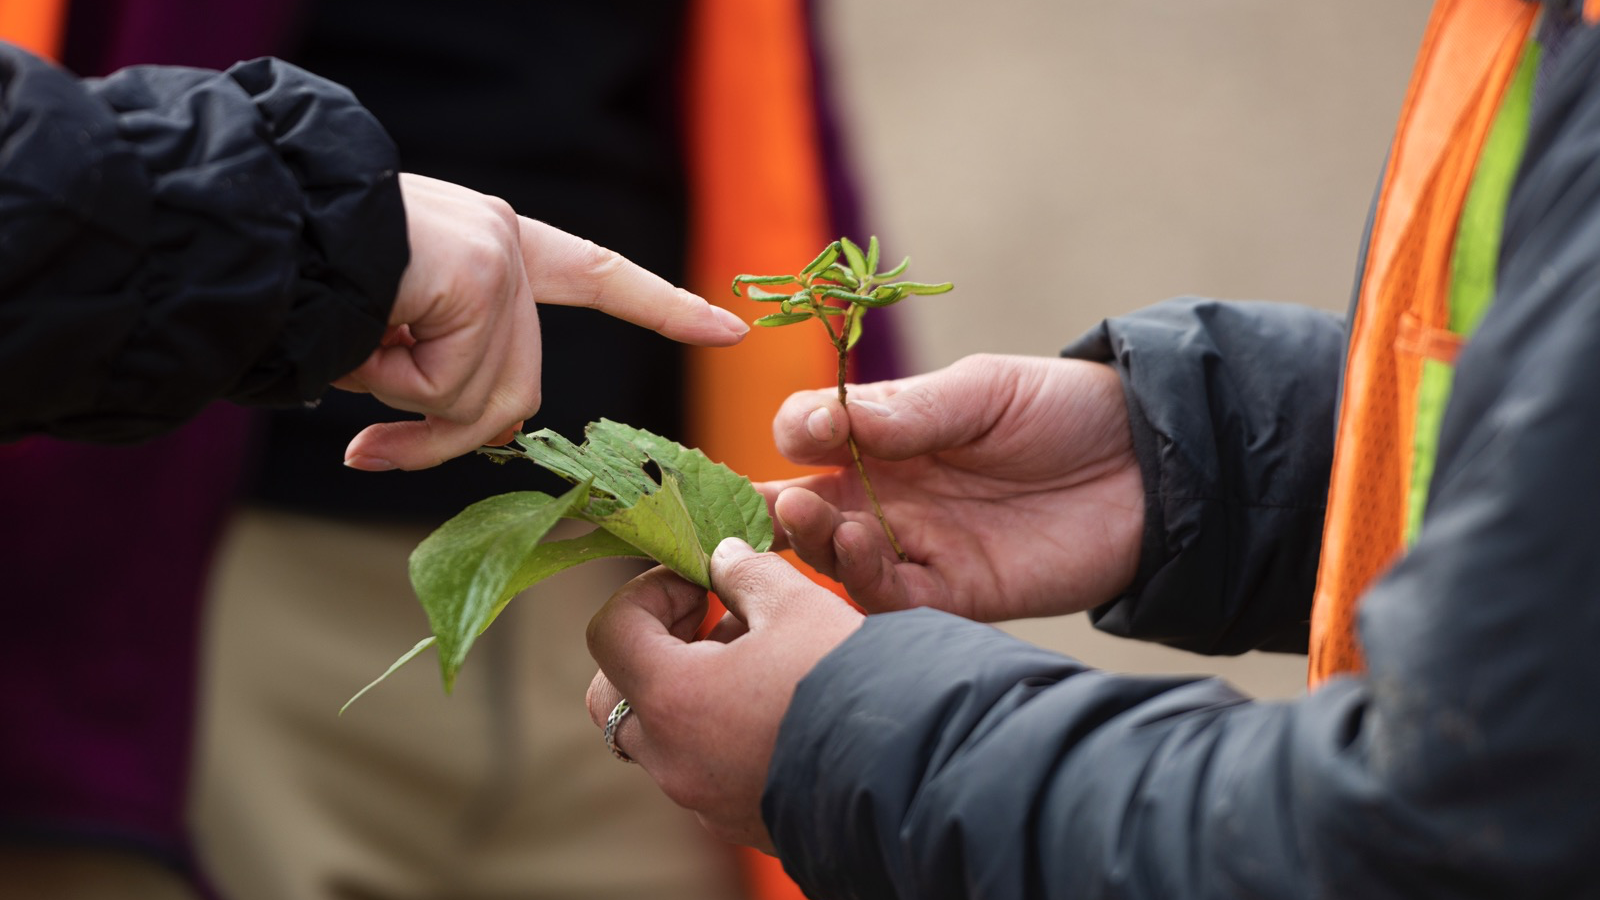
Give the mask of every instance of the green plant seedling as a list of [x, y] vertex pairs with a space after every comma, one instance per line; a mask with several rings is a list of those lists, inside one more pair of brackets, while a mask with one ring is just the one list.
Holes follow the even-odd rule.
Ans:
[[[814, 319], [820, 321], [837, 353], [837, 397], [842, 408], [848, 406], [846, 381], [848, 354], [861, 337], [863, 316], [870, 309], [892, 305], [910, 296], [940, 294], [953, 290], [953, 282], [934, 284], [906, 281], [892, 282], [909, 267], [909, 257], [887, 271], [879, 272], [880, 244], [874, 235], [865, 250], [846, 237], [831, 243], [795, 275], [739, 275], [732, 281], [733, 294], [760, 302], [778, 303], [778, 312], [757, 319], [754, 324], [767, 327], [787, 326]], [[856, 469], [875, 514], [897, 556], [903, 561], [908, 559], [878, 501], [853, 435], [846, 438]], [[765, 288], [791, 286], [788, 292], [770, 291]]]

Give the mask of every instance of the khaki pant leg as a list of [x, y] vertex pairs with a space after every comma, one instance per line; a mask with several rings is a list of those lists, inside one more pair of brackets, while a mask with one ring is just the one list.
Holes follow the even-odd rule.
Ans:
[[426, 532], [253, 510], [241, 516], [222, 556], [209, 628], [205, 698], [195, 812], [201, 849], [216, 878], [233, 900], [403, 900], [407, 898], [648, 898], [711, 900], [735, 895], [731, 852], [707, 837], [691, 815], [670, 803], [641, 771], [612, 759], [584, 710], [583, 695], [594, 669], [582, 633], [591, 614], [637, 569], [625, 563], [592, 562], [548, 580], [514, 601], [474, 648], [451, 696], [444, 696], [434, 655], [428, 651], [338, 716], [339, 705], [429, 631], [406, 578], [406, 558]]

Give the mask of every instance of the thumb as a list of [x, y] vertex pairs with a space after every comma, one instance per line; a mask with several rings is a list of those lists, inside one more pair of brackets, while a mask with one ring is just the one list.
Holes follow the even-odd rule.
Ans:
[[803, 608], [823, 600], [844, 605], [833, 593], [819, 586], [776, 553], [758, 553], [746, 542], [737, 538], [726, 538], [719, 544], [712, 556], [710, 569], [712, 588], [725, 606], [753, 630], [783, 613]]
[[1015, 368], [996, 357], [970, 357], [941, 370], [897, 380], [849, 386], [847, 406], [842, 409], [831, 391], [803, 391], [786, 398], [774, 421], [774, 439], [785, 457], [800, 464], [836, 464], [849, 458], [842, 451], [847, 436], [853, 436], [862, 453], [882, 460], [903, 460], [966, 445], [994, 426], [1015, 391]]

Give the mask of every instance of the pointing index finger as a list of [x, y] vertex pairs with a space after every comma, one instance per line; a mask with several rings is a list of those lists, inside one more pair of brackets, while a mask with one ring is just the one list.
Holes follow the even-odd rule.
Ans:
[[520, 235], [525, 268], [537, 302], [556, 305], [587, 307], [649, 329], [680, 342], [710, 346], [727, 346], [738, 342], [750, 328], [740, 317], [672, 284], [615, 252], [538, 221], [522, 217]]

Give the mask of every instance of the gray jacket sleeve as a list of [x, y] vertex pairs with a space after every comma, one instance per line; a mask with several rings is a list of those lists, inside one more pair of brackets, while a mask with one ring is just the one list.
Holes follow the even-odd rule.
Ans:
[[1345, 344], [1344, 321], [1328, 313], [1299, 306], [1183, 298], [1105, 322], [1065, 349], [1064, 355], [1109, 363], [1121, 374], [1146, 495], [1145, 531], [1138, 574], [1128, 592], [1090, 612], [1098, 628], [1122, 636], [1156, 641], [1202, 653], [1234, 654], [1256, 649], [1304, 652], [1331, 465], [1339, 371]]
[[1521, 174], [1508, 206], [1496, 302], [1460, 358], [1423, 525], [1414, 548], [1363, 597], [1359, 626], [1369, 671], [1335, 679], [1293, 702], [1250, 702], [1218, 682], [1135, 678], [1103, 673], [946, 614], [921, 611], [875, 616], [801, 682], [781, 728], [764, 799], [766, 820], [784, 864], [811, 896], [821, 898], [1324, 898], [1563, 898], [1600, 896], [1600, 719], [1593, 696], [1600, 677], [1600, 555], [1593, 546], [1600, 469], [1600, 87], [1600, 31], [1577, 37], [1535, 117]]
[[284, 63], [264, 58], [218, 72], [172, 67], [134, 67], [102, 79], [81, 80], [17, 49], [0, 43], [0, 367], [0, 440], [36, 433], [92, 440], [135, 440], [174, 427], [217, 398], [262, 405], [293, 405], [313, 398], [361, 362], [379, 341], [408, 255], [395, 147], [378, 124], [345, 89]]

